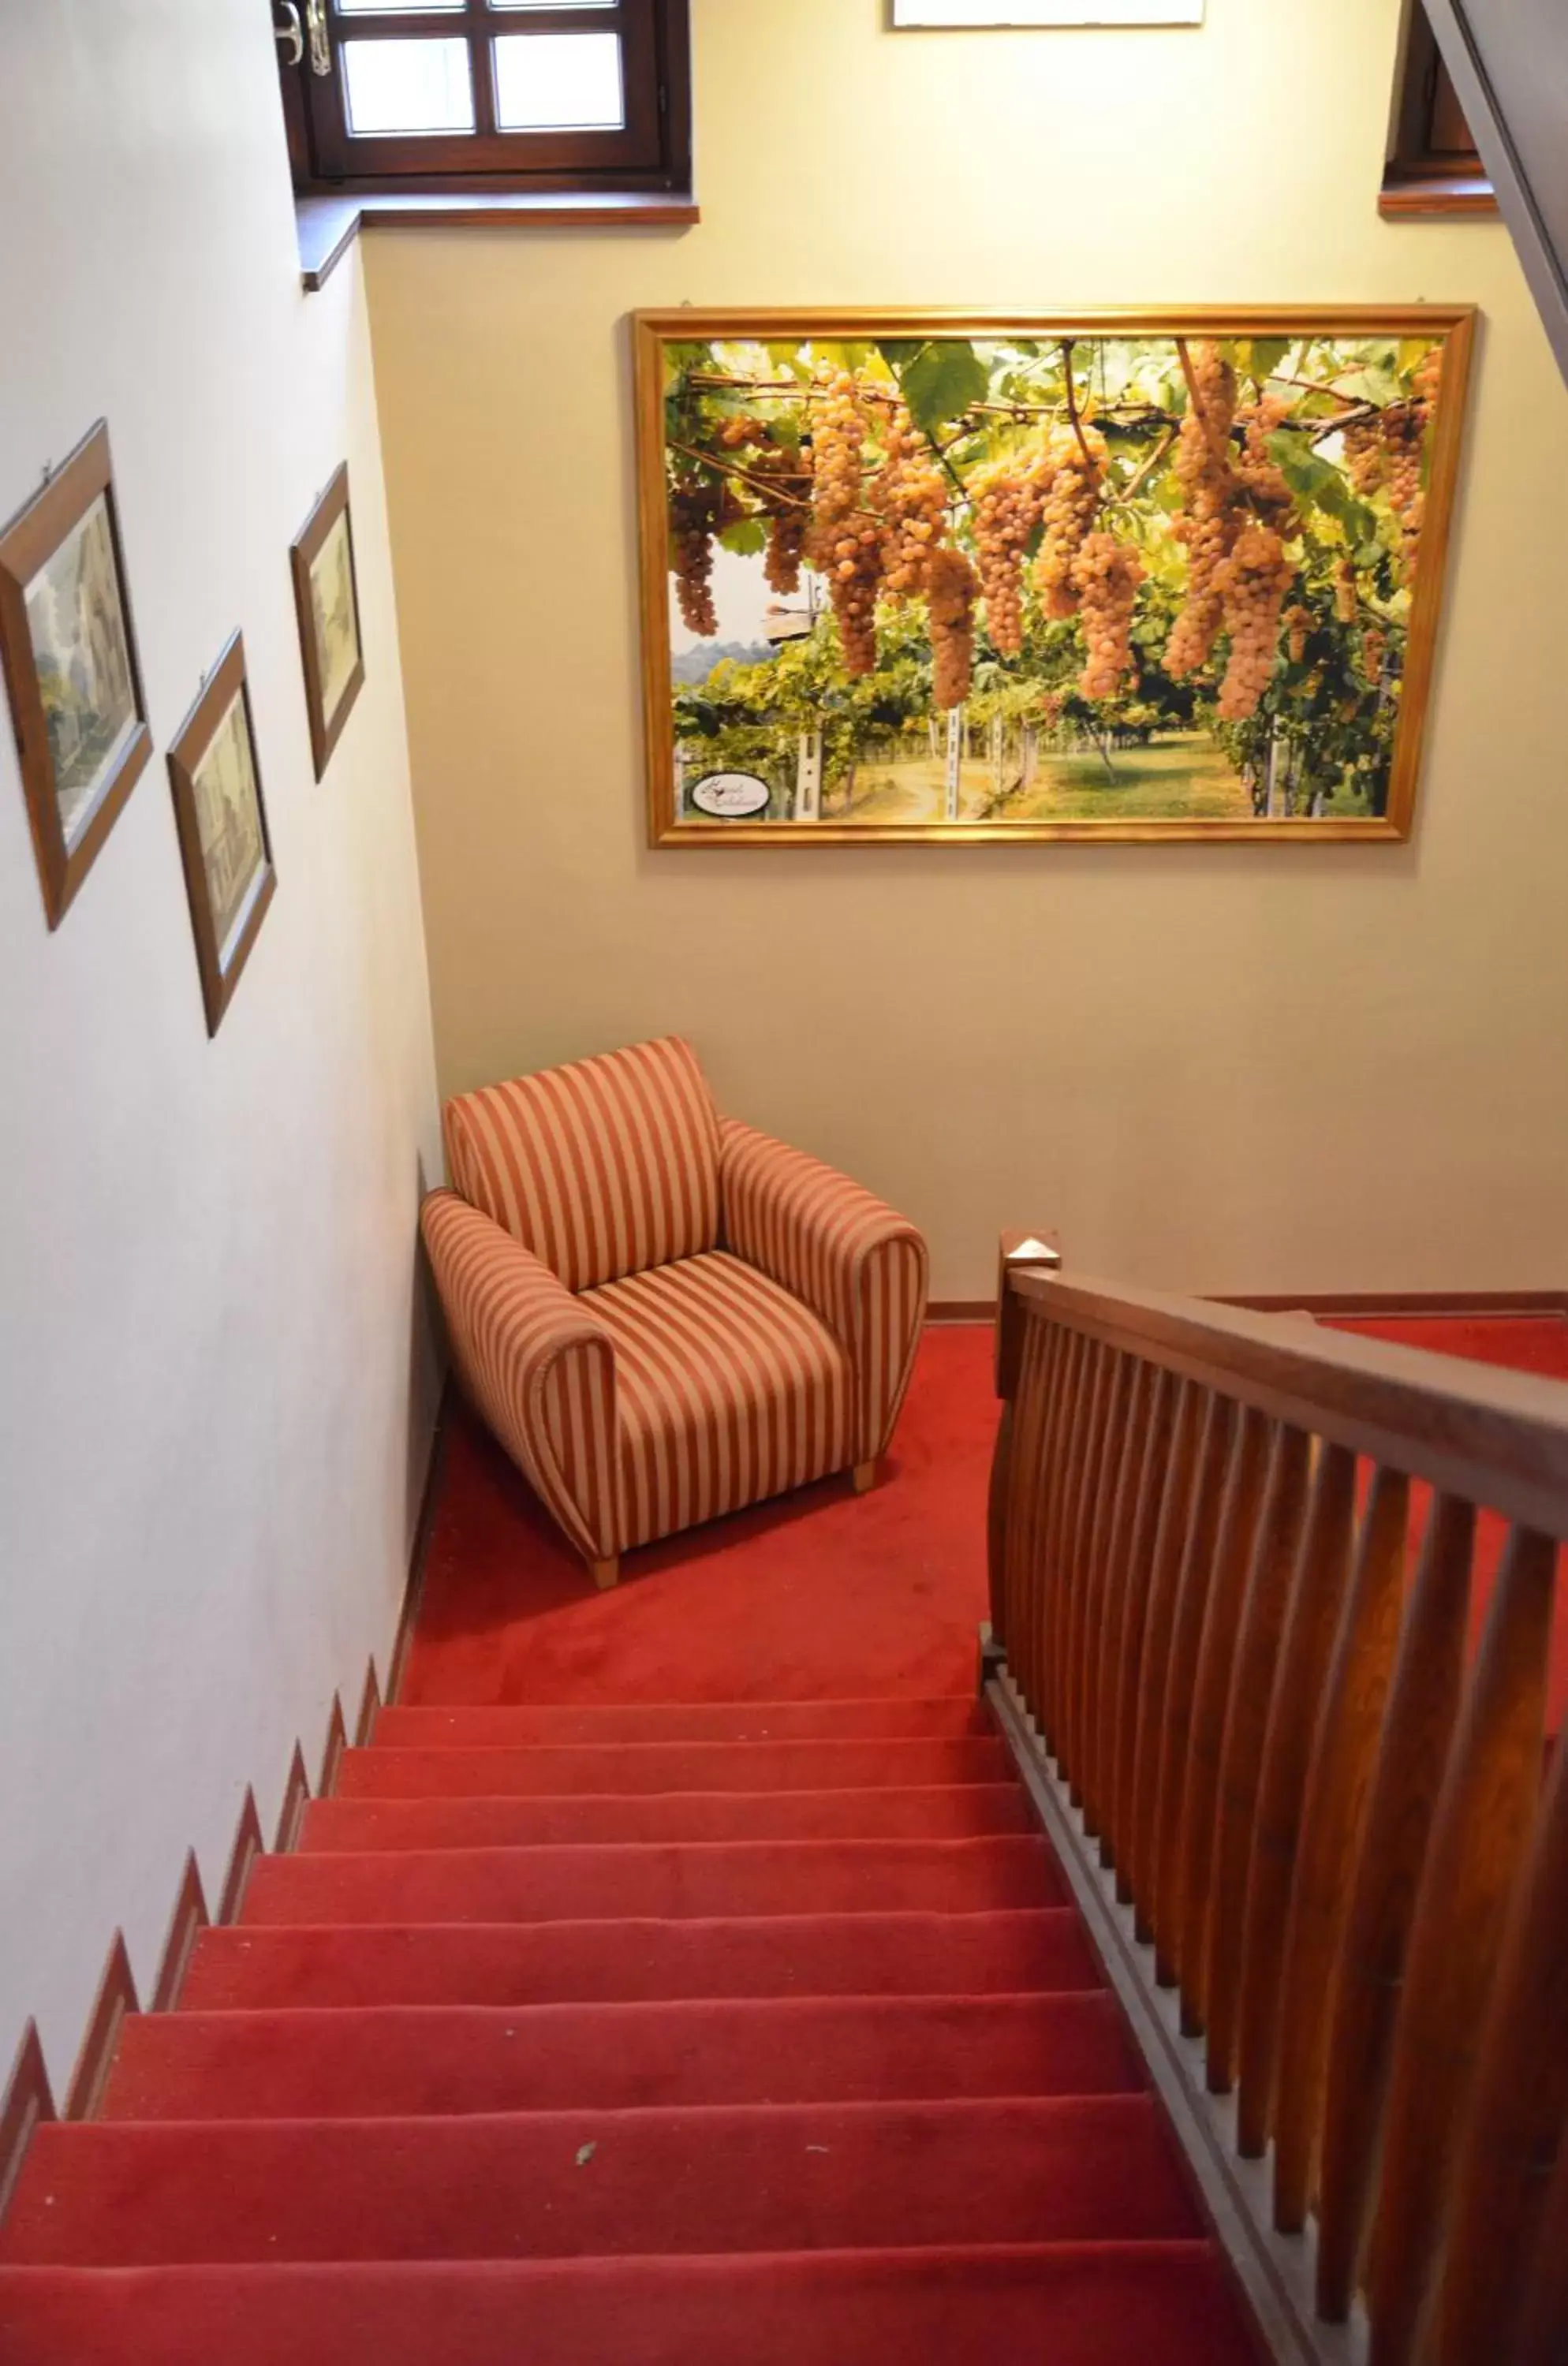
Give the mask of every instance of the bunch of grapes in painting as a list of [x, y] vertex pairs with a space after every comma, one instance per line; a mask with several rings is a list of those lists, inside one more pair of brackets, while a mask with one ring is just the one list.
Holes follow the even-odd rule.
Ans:
[[703, 342], [668, 347], [665, 415], [678, 763], [682, 779], [730, 769], [765, 783], [771, 819], [1377, 818], [1388, 806], [1444, 356], [1437, 337], [1149, 335]]

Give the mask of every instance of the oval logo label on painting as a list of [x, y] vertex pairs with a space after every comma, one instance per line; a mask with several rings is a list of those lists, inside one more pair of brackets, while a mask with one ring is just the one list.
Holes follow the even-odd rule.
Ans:
[[758, 776], [734, 772], [721, 772], [704, 776], [690, 791], [690, 803], [703, 812], [719, 818], [745, 817], [764, 810], [772, 795], [768, 784]]

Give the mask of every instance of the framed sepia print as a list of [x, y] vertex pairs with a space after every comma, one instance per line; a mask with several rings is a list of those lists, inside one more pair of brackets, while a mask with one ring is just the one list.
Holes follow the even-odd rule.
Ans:
[[340, 467], [313, 510], [291, 551], [315, 775], [321, 780], [365, 681], [356, 579], [352, 535], [347, 463]]
[[1404, 840], [1413, 826], [1474, 331], [1471, 308], [1421, 306], [1052, 317], [677, 310], [637, 315], [635, 332], [650, 841], [664, 846], [1219, 839], [1250, 842]]
[[1205, 0], [889, 0], [894, 28], [1007, 28], [1038, 27], [1141, 27], [1202, 24]]
[[256, 754], [242, 635], [236, 633], [226, 647], [171, 749], [168, 762], [209, 1036], [217, 1032], [276, 892], [276, 881]]
[[102, 421], [0, 535], [0, 650], [49, 926], [58, 927], [149, 760], [151, 749], [114, 494], [107, 426]]

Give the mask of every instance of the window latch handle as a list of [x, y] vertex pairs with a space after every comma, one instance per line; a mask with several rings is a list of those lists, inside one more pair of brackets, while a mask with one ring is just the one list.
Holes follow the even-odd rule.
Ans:
[[333, 62], [327, 27], [325, 0], [306, 0], [305, 17], [308, 28], [311, 71], [319, 77], [329, 77], [333, 71]]
[[275, 5], [284, 22], [274, 25], [275, 39], [285, 51], [284, 62], [290, 67], [298, 66], [304, 53], [304, 38], [298, 6], [295, 0], [275, 0]]

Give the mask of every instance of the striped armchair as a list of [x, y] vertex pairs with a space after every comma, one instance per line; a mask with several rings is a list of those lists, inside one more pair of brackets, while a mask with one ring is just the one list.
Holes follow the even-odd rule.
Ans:
[[468, 1094], [446, 1104], [443, 1124], [451, 1187], [425, 1198], [421, 1226], [448, 1324], [457, 1372], [469, 1397], [603, 1588], [615, 1583], [622, 1552], [843, 1470], [868, 1488], [903, 1403], [926, 1301], [927, 1253], [919, 1233], [853, 1182], [740, 1123], [719, 1118], [691, 1046], [673, 1037]]

